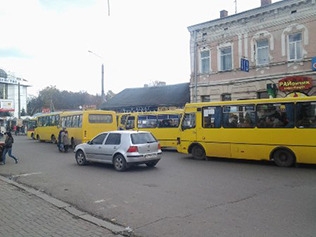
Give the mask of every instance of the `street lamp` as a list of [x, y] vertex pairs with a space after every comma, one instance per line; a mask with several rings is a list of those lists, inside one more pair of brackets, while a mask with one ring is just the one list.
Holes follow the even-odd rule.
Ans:
[[[102, 63], [101, 68], [101, 97], [103, 103], [105, 100], [104, 85], [104, 63]], [[88, 50], [88, 52], [103, 60], [103, 58], [97, 54], [92, 51]]]

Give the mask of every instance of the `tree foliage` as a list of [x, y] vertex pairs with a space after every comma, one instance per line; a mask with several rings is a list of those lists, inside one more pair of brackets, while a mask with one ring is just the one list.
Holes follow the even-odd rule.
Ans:
[[[93, 107], [100, 108], [101, 104], [103, 103], [100, 95], [91, 95], [86, 92], [82, 91], [78, 92], [71, 92], [63, 90], [63, 91], [58, 90], [55, 86], [48, 86], [39, 92], [38, 97], [28, 97], [27, 108], [28, 114], [32, 116], [36, 113], [42, 112], [44, 110], [54, 111], [71, 110], [77, 110], [82, 107]], [[107, 100], [111, 98], [115, 95], [112, 91], [108, 91], [105, 97]]]

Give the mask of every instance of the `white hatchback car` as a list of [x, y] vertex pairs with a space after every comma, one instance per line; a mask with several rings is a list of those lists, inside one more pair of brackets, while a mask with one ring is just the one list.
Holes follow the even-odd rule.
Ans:
[[88, 142], [77, 145], [74, 150], [76, 160], [78, 165], [84, 165], [90, 162], [108, 163], [113, 165], [117, 171], [124, 171], [132, 165], [145, 164], [149, 167], [154, 167], [162, 157], [162, 151], [159, 143], [151, 133], [146, 131], [127, 131], [117, 130], [119, 131], [102, 132]]

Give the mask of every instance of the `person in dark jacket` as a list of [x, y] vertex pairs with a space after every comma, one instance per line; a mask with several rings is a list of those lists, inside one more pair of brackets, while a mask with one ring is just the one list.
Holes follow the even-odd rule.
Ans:
[[11, 132], [7, 132], [5, 133], [6, 137], [5, 140], [3, 153], [2, 156], [2, 163], [4, 166], [6, 158], [6, 156], [7, 152], [9, 156], [14, 159], [16, 164], [18, 163], [18, 159], [13, 155], [12, 154], [12, 146], [14, 142], [14, 140], [12, 136]]

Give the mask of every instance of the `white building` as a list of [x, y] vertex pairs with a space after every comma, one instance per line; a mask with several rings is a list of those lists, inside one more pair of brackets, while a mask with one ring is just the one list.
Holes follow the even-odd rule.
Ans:
[[21, 112], [23, 109], [26, 113], [27, 111], [27, 87], [29, 87], [27, 80], [17, 77], [9, 73], [8, 73], [2, 69], [0, 69], [0, 112], [10, 112], [14, 118], [20, 118]]

